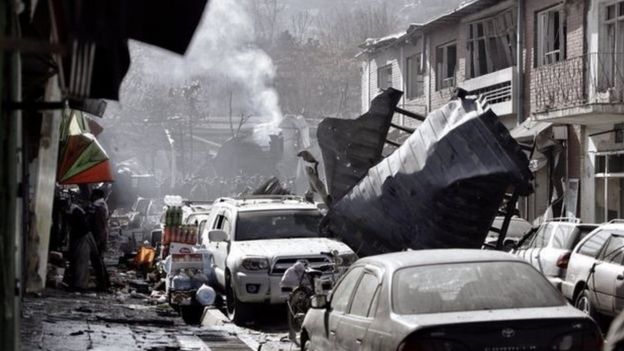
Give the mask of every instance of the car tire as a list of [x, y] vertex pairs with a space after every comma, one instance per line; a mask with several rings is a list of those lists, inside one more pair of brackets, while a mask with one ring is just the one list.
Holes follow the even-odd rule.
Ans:
[[599, 321], [599, 315], [595, 308], [591, 302], [590, 293], [588, 289], [584, 289], [577, 297], [575, 301], [574, 306], [578, 309], [584, 312], [597, 322]]
[[230, 280], [228, 279], [226, 287], [226, 307], [228, 318], [235, 324], [240, 326], [245, 324], [249, 321], [252, 314], [251, 311], [251, 305], [240, 301], [237, 297], [234, 289], [231, 284]]

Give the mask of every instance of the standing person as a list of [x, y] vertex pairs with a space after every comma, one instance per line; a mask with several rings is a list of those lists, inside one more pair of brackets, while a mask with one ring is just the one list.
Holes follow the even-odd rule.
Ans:
[[89, 261], [96, 274], [98, 289], [105, 290], [110, 287], [109, 277], [95, 240], [89, 225], [88, 215], [81, 205], [73, 203], [70, 208], [70, 250], [69, 254], [70, 266], [69, 270], [67, 271], [68, 275], [65, 280], [72, 290], [83, 291], [87, 289], [89, 284]]
[[92, 205], [91, 208], [91, 231], [95, 239], [100, 255], [103, 256], [106, 250], [109, 233], [108, 225], [109, 213], [108, 207], [106, 203], [104, 191], [100, 189], [93, 189], [91, 196]]

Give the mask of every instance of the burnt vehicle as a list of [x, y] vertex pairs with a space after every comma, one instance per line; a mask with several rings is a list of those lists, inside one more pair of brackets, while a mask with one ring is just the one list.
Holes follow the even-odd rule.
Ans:
[[[466, 95], [465, 91], [459, 90], [451, 101], [425, 118], [395, 107], [402, 95], [401, 91], [389, 88], [374, 99], [368, 112], [355, 120], [326, 119], [319, 125], [318, 136], [326, 169], [328, 192], [333, 200], [321, 228], [327, 235], [338, 237], [354, 249], [360, 257], [408, 249], [453, 248], [481, 248], [489, 231], [500, 233], [496, 247], [502, 250], [505, 237], [518, 197], [531, 193], [529, 162], [524, 148], [515, 141], [493, 111], [479, 98]], [[422, 120], [416, 130], [391, 123], [396, 112]], [[389, 128], [402, 130], [411, 135], [401, 144], [387, 139]], [[497, 214], [504, 217], [500, 228], [491, 228]], [[382, 152], [387, 145], [394, 147], [394, 151], [384, 158]]]
[[303, 350], [504, 350], [600, 350], [603, 342], [599, 329], [592, 319], [569, 304], [547, 280], [531, 265], [508, 253], [485, 250], [466, 250], [442, 249], [413, 251], [372, 256], [358, 260], [337, 284], [327, 303], [323, 295], [315, 296], [303, 323], [301, 341]]

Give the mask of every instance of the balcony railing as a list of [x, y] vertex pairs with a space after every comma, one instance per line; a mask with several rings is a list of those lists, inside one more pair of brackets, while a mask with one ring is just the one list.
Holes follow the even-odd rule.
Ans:
[[535, 68], [531, 81], [531, 98], [534, 112], [546, 112], [559, 109], [583, 106], [589, 104], [624, 103], [624, 53], [593, 53], [576, 57], [552, 64]]

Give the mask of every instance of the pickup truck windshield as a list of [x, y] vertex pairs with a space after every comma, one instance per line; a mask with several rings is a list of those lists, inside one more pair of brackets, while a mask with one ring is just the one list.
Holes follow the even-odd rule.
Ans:
[[296, 238], [319, 237], [319, 224], [322, 217], [318, 211], [312, 210], [272, 210], [270, 211], [261, 211], [239, 212], [237, 222], [234, 240], [239, 241], [271, 239]]

